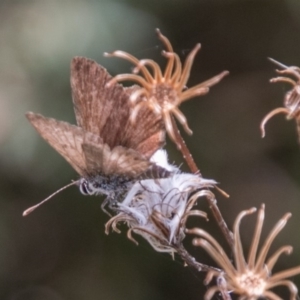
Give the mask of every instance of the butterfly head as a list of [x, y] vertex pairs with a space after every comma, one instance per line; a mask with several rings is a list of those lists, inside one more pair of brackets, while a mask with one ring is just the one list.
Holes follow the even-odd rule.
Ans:
[[84, 178], [82, 178], [81, 180], [80, 178], [79, 184], [78, 182], [80, 191], [83, 195], [92, 195], [96, 193], [95, 189], [93, 189], [92, 185], [90, 185], [88, 181]]

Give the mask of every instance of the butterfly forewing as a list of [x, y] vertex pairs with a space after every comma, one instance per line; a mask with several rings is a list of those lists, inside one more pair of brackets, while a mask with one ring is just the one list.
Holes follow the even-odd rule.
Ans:
[[[123, 87], [119, 84], [114, 84], [108, 88], [106, 85], [112, 77], [108, 74], [106, 70], [95, 62], [89, 59], [82, 57], [76, 57], [72, 60], [71, 67], [71, 84], [74, 108], [77, 122], [78, 125], [88, 132], [101, 136], [110, 147], [115, 146], [105, 140], [105, 139], [102, 135], [103, 127], [108, 124], [113, 125], [111, 115], [114, 111], [117, 111], [118, 118], [113, 121], [116, 122], [120, 119], [128, 119], [129, 110], [127, 100], [128, 98], [124, 92]], [[121, 104], [125, 109], [120, 109]], [[114, 135], [114, 132], [110, 132], [110, 135]], [[118, 127], [120, 125], [114, 124]]]
[[131, 122], [130, 117], [131, 108], [129, 98], [132, 93], [139, 87], [135, 86], [124, 89], [120, 84], [116, 83], [107, 86], [107, 84], [112, 78], [105, 69], [93, 61], [82, 57], [76, 57], [72, 60], [71, 67], [71, 83], [74, 107], [78, 125], [84, 128], [85, 130], [101, 136], [104, 142], [109, 145], [111, 149], [117, 146], [121, 146], [136, 150], [143, 155], [148, 158], [157, 150], [163, 146], [164, 142], [164, 129], [162, 120], [158, 117], [149, 109], [145, 107], [138, 115], [135, 123]]
[[82, 149], [82, 145], [84, 138], [84, 134], [82, 129], [76, 126], [74, 126], [66, 122], [60, 121], [50, 118], [46, 118], [39, 114], [35, 114], [30, 112], [25, 115], [31, 123], [38, 132], [57, 152], [63, 156], [78, 173], [82, 176], [86, 176], [86, 167], [84, 155]]

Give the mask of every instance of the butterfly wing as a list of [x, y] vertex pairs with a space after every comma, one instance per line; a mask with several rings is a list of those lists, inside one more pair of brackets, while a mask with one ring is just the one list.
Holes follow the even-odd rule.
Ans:
[[[160, 116], [156, 115], [148, 106], [144, 106], [140, 108], [134, 123], [129, 121], [123, 133], [124, 138], [123, 139], [125, 145], [130, 145], [130, 148], [134, 149], [149, 158], [159, 149], [163, 147], [165, 143], [165, 129], [164, 124]], [[125, 89], [129, 97], [132, 93], [141, 88], [136, 85]]]
[[149, 158], [159, 149], [164, 145], [165, 139], [165, 134], [164, 125], [160, 117], [156, 116], [149, 108], [145, 106], [140, 109], [138, 114], [134, 123], [130, 120], [131, 105], [128, 99], [133, 92], [141, 88], [136, 85], [125, 89], [126, 97], [122, 102], [126, 106], [119, 109], [123, 112], [127, 109], [127, 113], [122, 114], [122, 119], [120, 118], [118, 109], [113, 110], [107, 122], [103, 128], [101, 135], [105, 141], [110, 140], [112, 145], [116, 146], [120, 145], [124, 147], [133, 149], [142, 154], [146, 157]]
[[90, 175], [96, 175], [100, 173], [107, 175], [119, 175], [126, 176], [130, 178], [135, 178], [145, 172], [151, 164], [151, 163], [140, 154], [134, 150], [125, 148], [121, 146], [117, 146], [111, 150], [107, 144], [92, 143], [90, 140], [82, 145], [84, 153], [88, 171]]
[[[123, 88], [120, 84], [114, 84], [109, 87], [105, 85], [112, 78], [105, 69], [94, 61], [83, 57], [74, 57], [71, 63], [71, 84], [73, 101], [76, 118], [78, 126], [82, 127], [86, 131], [101, 136], [103, 128], [109, 121], [109, 126], [112, 125], [110, 115], [116, 110], [118, 113], [118, 117], [115, 126], [120, 126], [124, 124], [119, 124], [119, 120], [128, 119], [129, 113], [128, 100]], [[109, 142], [104, 139], [105, 143], [111, 146]]]
[[59, 154], [63, 156], [70, 165], [82, 176], [86, 176], [86, 168], [85, 157], [82, 149], [82, 145], [84, 138], [84, 131], [80, 128], [76, 126], [70, 124], [66, 122], [58, 121], [54, 119], [50, 118], [46, 118], [39, 114], [35, 114], [31, 112], [26, 114], [27, 118], [34, 127], [38, 132]]
[[100, 137], [88, 132], [86, 132], [79, 127], [70, 124], [66, 122], [58, 121], [51, 118], [46, 118], [39, 114], [35, 114], [30, 112], [25, 115], [38, 132], [58, 153], [62, 155], [81, 176], [94, 175], [101, 173], [106, 175], [115, 174], [133, 177], [137, 176], [144, 172], [152, 164], [136, 151], [119, 146], [111, 150], [109, 146], [103, 143]]
[[145, 107], [140, 111], [134, 124], [130, 120], [131, 105], [128, 99], [132, 92], [136, 91], [139, 87], [135, 86], [125, 89], [120, 84], [116, 83], [112, 84], [108, 87], [106, 85], [112, 78], [105, 69], [93, 61], [82, 57], [76, 57], [72, 60], [71, 67], [71, 83], [74, 107], [78, 125], [82, 127], [85, 131], [91, 132], [102, 137], [103, 141], [112, 149], [117, 146], [121, 146], [135, 150], [149, 159], [154, 152], [163, 146], [165, 139], [163, 123], [161, 119], [155, 116], [151, 110]]

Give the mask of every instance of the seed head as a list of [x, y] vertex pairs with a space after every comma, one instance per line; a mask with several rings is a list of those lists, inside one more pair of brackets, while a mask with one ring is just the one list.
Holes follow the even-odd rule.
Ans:
[[268, 252], [273, 241], [286, 224], [291, 215], [290, 213], [286, 213], [275, 225], [263, 244], [258, 253], [258, 246], [262, 230], [266, 206], [262, 205], [258, 212], [258, 216], [254, 233], [247, 259], [245, 258], [240, 235], [240, 222], [244, 216], [254, 213], [257, 208], [253, 208], [240, 212], [235, 221], [233, 230], [234, 240], [233, 254], [234, 262], [232, 262], [220, 245], [211, 235], [202, 229], [196, 228], [189, 230], [185, 230], [189, 233], [201, 236], [193, 240], [194, 245], [204, 248], [209, 254], [223, 270], [223, 272], [214, 271], [209, 271], [205, 283], [208, 284], [214, 277], [223, 279], [223, 284], [209, 288], [204, 299], [209, 300], [218, 292], [223, 293], [227, 291], [231, 291], [239, 296], [239, 299], [249, 299], [253, 300], [261, 298], [275, 300], [282, 299], [270, 290], [277, 286], [286, 286], [290, 292], [290, 299], [295, 300], [297, 295], [297, 287], [288, 278], [300, 273], [300, 266], [299, 266], [272, 274], [272, 270], [281, 254], [289, 254], [293, 251], [291, 246], [283, 246], [267, 259]]

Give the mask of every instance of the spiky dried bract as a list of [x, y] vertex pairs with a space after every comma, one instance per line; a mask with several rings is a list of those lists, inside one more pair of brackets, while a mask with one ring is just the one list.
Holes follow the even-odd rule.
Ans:
[[[157, 29], [157, 33], [158, 37], [162, 42], [166, 49], [161, 54], [168, 59], [165, 71], [162, 71], [158, 64], [152, 60], [148, 59], [139, 60], [130, 54], [123, 51], [115, 51], [111, 53], [105, 53], [104, 55], [110, 57], [117, 57], [125, 59], [136, 65], [133, 71], [134, 74], [121, 74], [114, 77], [109, 84], [122, 81], [134, 81], [142, 87], [135, 91], [130, 97], [131, 102], [135, 105], [132, 112], [131, 119], [135, 120], [141, 108], [145, 106], [150, 108], [164, 120], [165, 126], [168, 133], [172, 140], [176, 142], [174, 131], [171, 120], [171, 115], [174, 115], [184, 128], [188, 134], [193, 134], [187, 123], [187, 119], [178, 108], [181, 103], [191, 98], [206, 94], [211, 86], [217, 84], [222, 78], [228, 74], [228, 71], [224, 71], [216, 76], [191, 88], [187, 89], [186, 85], [190, 75], [190, 71], [195, 57], [200, 48], [200, 44], [197, 44], [189, 54], [183, 66], [177, 53], [175, 53], [169, 40]], [[141, 76], [136, 74], [140, 72]]]
[[[120, 232], [116, 224], [125, 221], [129, 229], [127, 233], [128, 238], [137, 243], [132, 236], [132, 231], [144, 237], [152, 246], [156, 251], [174, 253], [175, 251], [174, 246], [179, 244], [183, 240], [185, 225], [187, 218], [192, 215], [198, 216], [206, 218], [206, 213], [199, 210], [192, 210], [198, 198], [205, 195], [208, 191], [200, 189], [211, 187], [217, 183], [213, 180], [209, 180], [193, 174], [175, 174], [171, 177], [162, 179], [149, 179], [138, 182], [131, 189], [123, 202], [118, 204], [118, 208], [119, 214], [112, 218], [106, 225], [106, 233], [108, 234], [110, 226], [116, 232]], [[191, 193], [198, 191], [197, 193], [190, 197]]]
[[214, 277], [218, 279], [222, 278], [226, 284], [214, 286], [208, 289], [204, 299], [209, 300], [218, 292], [223, 293], [227, 291], [231, 291], [239, 296], [239, 299], [249, 299], [253, 300], [263, 298], [274, 300], [282, 299], [270, 290], [278, 286], [286, 286], [290, 292], [290, 299], [295, 300], [298, 292], [296, 287], [288, 278], [300, 273], [300, 266], [299, 266], [272, 274], [272, 270], [281, 254], [289, 254], [293, 251], [291, 246], [282, 246], [267, 259], [266, 259], [270, 248], [273, 241], [280, 231], [283, 229], [291, 215], [290, 213], [286, 213], [275, 225], [264, 242], [258, 253], [258, 246], [262, 230], [265, 213], [265, 207], [263, 204], [258, 212], [256, 226], [247, 259], [245, 257], [242, 245], [240, 233], [240, 224], [243, 217], [247, 215], [252, 214], [256, 211], [256, 207], [240, 212], [236, 219], [233, 228], [234, 237], [233, 254], [234, 262], [232, 262], [220, 245], [209, 233], [201, 229], [196, 228], [186, 231], [201, 237], [193, 240], [193, 245], [203, 247], [208, 253], [225, 272], [209, 271], [205, 283], [209, 284]]
[[274, 63], [285, 69], [281, 70], [276, 70], [276, 72], [282, 75], [286, 75], [295, 77], [295, 80], [288, 77], [283, 76], [275, 77], [270, 80], [271, 83], [280, 82], [284, 82], [292, 85], [292, 89], [288, 91], [285, 95], [284, 100], [284, 107], [280, 107], [273, 110], [265, 116], [261, 123], [260, 129], [261, 127], [262, 137], [266, 136], [265, 135], [265, 126], [268, 121], [272, 117], [277, 114], [282, 113], [286, 114], [286, 117], [288, 120], [295, 119], [297, 124], [298, 139], [300, 143], [300, 68], [292, 66], [290, 67], [284, 65], [272, 59], [269, 59]]

